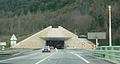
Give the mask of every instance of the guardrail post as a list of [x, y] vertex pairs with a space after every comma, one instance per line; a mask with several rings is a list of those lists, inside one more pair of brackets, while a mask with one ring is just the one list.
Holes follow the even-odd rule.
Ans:
[[109, 55], [107, 54], [110, 54], [106, 51], [108, 50], [106, 46], [105, 49], [105, 53], [104, 51], [105, 55], [105, 58], [108, 59], [109, 59]]
[[102, 50], [102, 47], [100, 47], [100, 50]]

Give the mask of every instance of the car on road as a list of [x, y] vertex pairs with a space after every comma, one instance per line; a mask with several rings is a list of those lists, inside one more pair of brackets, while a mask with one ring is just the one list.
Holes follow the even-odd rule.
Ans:
[[42, 48], [42, 52], [50, 52], [51, 51], [49, 46], [45, 46]]

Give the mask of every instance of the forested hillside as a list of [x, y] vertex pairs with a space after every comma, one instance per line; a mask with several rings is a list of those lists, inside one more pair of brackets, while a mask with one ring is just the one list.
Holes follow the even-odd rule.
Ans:
[[111, 5], [112, 7], [112, 31], [113, 45], [120, 45], [120, 0], [0, 0], [0, 41], [4, 41], [9, 39], [12, 34], [14, 33], [18, 36], [17, 37], [25, 36], [26, 35], [35, 33], [51, 25], [54, 27], [61, 26], [62, 26], [78, 35], [85, 34], [87, 34], [87, 32], [99, 32], [97, 31], [105, 32], [103, 31], [107, 32], [107, 38], [106, 40], [102, 40], [100, 41], [100, 45], [108, 45], [108, 5]]

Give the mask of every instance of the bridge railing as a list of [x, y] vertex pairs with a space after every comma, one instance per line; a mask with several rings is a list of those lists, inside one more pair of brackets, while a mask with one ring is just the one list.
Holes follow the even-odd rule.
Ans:
[[94, 55], [99, 57], [111, 60], [120, 62], [120, 46], [100, 46], [95, 49], [97, 50], [94, 50]]

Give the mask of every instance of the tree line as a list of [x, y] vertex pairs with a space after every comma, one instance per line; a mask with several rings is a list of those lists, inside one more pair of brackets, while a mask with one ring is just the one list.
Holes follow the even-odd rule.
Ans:
[[120, 0], [0, 0], [0, 34], [1, 40], [8, 39], [14, 32], [17, 36], [21, 36], [33, 33], [35, 33], [51, 25], [52, 27], [62, 26], [69, 30], [78, 35], [85, 34], [87, 34], [87, 32], [97, 32], [101, 31], [103, 32], [107, 32], [107, 40], [99, 41], [102, 42], [100, 45], [107, 45], [109, 44], [105, 42], [108, 42], [108, 5], [111, 5], [112, 7], [112, 32], [113, 44], [116, 45], [120, 45], [120, 32], [120, 17], [119, 19], [120, 13]]

